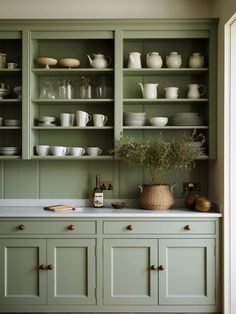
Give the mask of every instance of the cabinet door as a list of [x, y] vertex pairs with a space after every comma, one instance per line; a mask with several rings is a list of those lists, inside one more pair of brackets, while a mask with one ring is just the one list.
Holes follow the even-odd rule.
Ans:
[[0, 243], [0, 304], [41, 304], [46, 302], [46, 293], [45, 289], [46, 281], [46, 272], [43, 270], [39, 270], [39, 266], [45, 264], [46, 260], [46, 240], [14, 239], [2, 239]]
[[163, 265], [164, 269], [165, 270], [159, 271], [159, 304], [162, 305], [172, 304], [187, 305], [210, 305], [215, 304], [215, 255], [214, 253], [215, 239], [161, 239], [159, 245], [159, 255], [160, 259], [159, 265]]
[[151, 271], [151, 265], [157, 265], [157, 241], [154, 239], [104, 239], [104, 304], [129, 305], [152, 305], [157, 304], [157, 283], [158, 271]]
[[47, 270], [48, 304], [96, 304], [95, 295], [95, 239], [70, 239], [66, 240], [60, 239], [54, 239], [52, 240], [48, 240], [47, 252], [48, 262], [47, 266], [48, 272]]

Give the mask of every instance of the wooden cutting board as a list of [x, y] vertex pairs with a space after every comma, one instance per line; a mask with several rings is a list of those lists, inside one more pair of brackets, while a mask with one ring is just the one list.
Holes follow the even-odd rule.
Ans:
[[75, 207], [70, 205], [62, 204], [57, 204], [59, 205], [55, 205], [45, 206], [44, 208], [45, 210], [56, 211], [66, 211], [75, 210]]

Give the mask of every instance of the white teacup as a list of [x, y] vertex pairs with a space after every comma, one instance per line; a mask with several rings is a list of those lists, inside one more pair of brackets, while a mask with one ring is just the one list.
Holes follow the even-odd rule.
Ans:
[[93, 120], [94, 126], [101, 127], [102, 127], [106, 124], [107, 120], [108, 119], [106, 115], [100, 114], [93, 114]]
[[51, 151], [52, 155], [57, 156], [63, 156], [68, 155], [70, 151], [69, 150], [67, 147], [59, 146], [51, 146]]
[[82, 127], [87, 125], [87, 124], [90, 120], [91, 118], [87, 112], [83, 111], [76, 111], [76, 121], [78, 126], [82, 126]]
[[36, 151], [39, 156], [45, 156], [49, 154], [50, 150], [50, 146], [48, 145], [37, 145], [36, 147]]
[[17, 67], [17, 63], [9, 62], [11, 63], [7, 63], [7, 68], [10, 69], [15, 69]]
[[87, 147], [87, 154], [90, 156], [97, 156], [102, 154], [102, 150], [98, 147]]
[[66, 113], [62, 113], [61, 112], [60, 117], [61, 126], [68, 127], [69, 127], [73, 126], [75, 115], [76, 114]]
[[85, 149], [81, 147], [71, 147], [70, 150], [70, 155], [75, 156], [81, 156], [85, 154]]
[[165, 90], [165, 98], [170, 99], [177, 99], [178, 97], [178, 92], [179, 88], [177, 87], [166, 87]]

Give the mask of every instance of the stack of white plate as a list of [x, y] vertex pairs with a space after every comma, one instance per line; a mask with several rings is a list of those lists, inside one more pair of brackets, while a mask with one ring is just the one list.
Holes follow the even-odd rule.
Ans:
[[124, 125], [127, 126], [141, 126], [145, 125], [146, 113], [144, 112], [124, 112]]
[[21, 151], [20, 148], [21, 147], [0, 147], [0, 155], [9, 156], [15, 155], [19, 155]]
[[16, 119], [5, 119], [4, 121], [4, 125], [7, 126], [19, 126], [21, 124], [20, 120]]
[[200, 117], [198, 113], [186, 112], [182, 113], [178, 113], [174, 116], [172, 121], [173, 123], [173, 125], [180, 126], [196, 126], [203, 125], [204, 123], [204, 119], [201, 117]]

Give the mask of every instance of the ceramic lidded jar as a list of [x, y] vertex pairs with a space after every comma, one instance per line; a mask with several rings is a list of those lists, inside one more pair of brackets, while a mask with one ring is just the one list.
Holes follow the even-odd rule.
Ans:
[[194, 54], [193, 52], [189, 59], [189, 67], [192, 68], [202, 68], [204, 64], [204, 56], [202, 56], [199, 52], [195, 52]]
[[163, 63], [162, 59], [158, 52], [150, 52], [152, 53], [148, 53], [146, 57], [146, 64], [148, 68], [155, 68], [157, 69], [162, 67]]
[[166, 57], [166, 66], [169, 68], [180, 68], [181, 64], [182, 64], [182, 60], [181, 55], [176, 52], [172, 52], [167, 56]]

